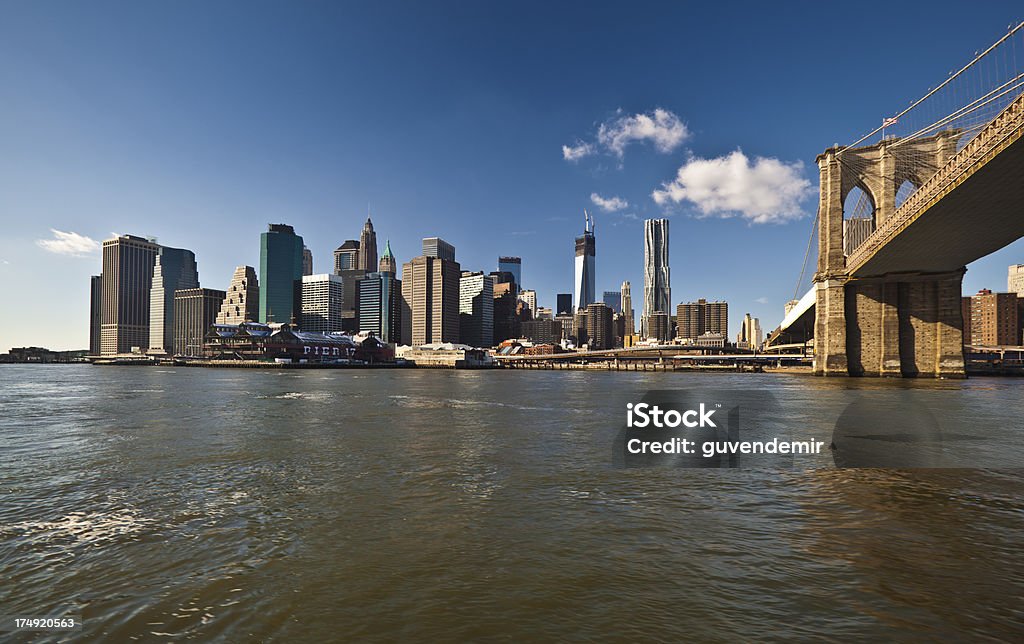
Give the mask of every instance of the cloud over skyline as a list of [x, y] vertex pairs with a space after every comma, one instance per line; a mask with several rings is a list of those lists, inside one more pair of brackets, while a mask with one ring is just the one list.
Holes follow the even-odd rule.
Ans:
[[810, 182], [802, 176], [803, 165], [800, 161], [787, 163], [774, 158], [755, 157], [752, 161], [739, 149], [727, 155], [710, 159], [692, 157], [680, 167], [674, 180], [663, 183], [661, 189], [654, 190], [651, 196], [657, 204], [664, 206], [689, 202], [698, 208], [701, 216], [726, 218], [739, 216], [754, 224], [783, 223], [805, 216], [801, 204], [813, 191]]
[[45, 250], [52, 253], [74, 257], [87, 257], [99, 251], [101, 247], [99, 242], [89, 237], [73, 232], [68, 232], [50, 229], [53, 239], [39, 239], [35, 243]]
[[608, 198], [603, 197], [596, 192], [590, 194], [590, 199], [592, 203], [605, 212], [615, 212], [627, 208], [629, 205], [628, 201], [617, 196], [613, 196]]
[[668, 110], [657, 108], [652, 111], [624, 116], [621, 109], [616, 112], [617, 116], [600, 124], [596, 136], [596, 144], [578, 140], [572, 145], [562, 145], [562, 153], [565, 160], [574, 162], [584, 157], [603, 151], [613, 154], [621, 160], [624, 156], [626, 147], [633, 143], [650, 142], [658, 152], [665, 154], [670, 153], [677, 149], [691, 136], [687, 127], [676, 114]]

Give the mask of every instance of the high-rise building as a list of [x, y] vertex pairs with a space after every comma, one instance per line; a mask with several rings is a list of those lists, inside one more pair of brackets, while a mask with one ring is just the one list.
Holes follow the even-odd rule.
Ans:
[[500, 256], [498, 259], [498, 272], [510, 272], [514, 278], [517, 289], [522, 290], [521, 271], [521, 257], [509, 256]]
[[1009, 265], [1008, 272], [1008, 292], [1014, 293], [1019, 297], [1024, 297], [1024, 264]]
[[561, 342], [562, 336], [562, 324], [560, 321], [546, 318], [522, 322], [521, 327], [523, 337], [532, 341], [538, 344], [557, 344]]
[[299, 327], [304, 331], [327, 333], [339, 332], [343, 330], [342, 319], [343, 294], [344, 290], [342, 277], [332, 274], [318, 274], [302, 277], [301, 297], [302, 297]]
[[1018, 334], [1018, 298], [1016, 293], [995, 293], [987, 289], [982, 289], [971, 298], [971, 309], [970, 322], [971, 344], [977, 346], [1015, 346], [1020, 344], [1022, 340]]
[[193, 289], [199, 287], [199, 277], [194, 253], [189, 250], [165, 247], [160, 247], [155, 259], [150, 298], [150, 328], [148, 353], [161, 355], [166, 354], [173, 355], [177, 352], [173, 344], [174, 338], [174, 292], [181, 289]]
[[103, 242], [102, 259], [102, 302], [100, 350], [102, 355], [112, 355], [147, 350], [149, 346], [150, 318], [150, 296], [154, 265], [160, 246], [153, 241], [130, 235], [121, 235]]
[[460, 341], [473, 347], [486, 348], [494, 346], [494, 306], [493, 277], [482, 272], [463, 271], [460, 280], [460, 304], [459, 311], [460, 331]]
[[378, 259], [376, 235], [370, 217], [368, 216], [361, 233], [359, 245], [359, 261], [358, 268], [368, 273], [378, 270]]
[[[402, 326], [401, 317], [402, 313], [401, 298], [402, 281], [397, 280], [394, 272], [379, 271], [367, 274], [358, 282], [359, 304], [358, 314], [359, 318], [359, 331], [371, 333], [382, 342], [394, 344], [399, 342]], [[389, 248], [385, 248], [385, 259], [389, 253]]]
[[312, 253], [308, 247], [303, 246], [303, 263], [302, 276], [313, 275], [313, 258]]
[[572, 308], [573, 296], [571, 293], [559, 293], [556, 297], [556, 315], [559, 316], [571, 315], [573, 307]]
[[493, 338], [494, 344], [499, 344], [505, 340], [517, 338], [521, 335], [521, 324], [524, 310], [526, 306], [518, 297], [514, 275], [507, 271], [494, 271], [490, 275], [493, 281], [493, 290], [494, 300], [493, 307], [494, 325]]
[[747, 312], [741, 324], [741, 328], [737, 336], [737, 346], [740, 348], [748, 348], [752, 350], [758, 350], [763, 342], [763, 333], [759, 322], [759, 318], [754, 318]]
[[256, 272], [253, 267], [244, 265], [236, 267], [215, 323], [222, 324], [240, 324], [244, 322], [256, 322], [259, 318], [259, 306], [260, 292]]
[[728, 337], [728, 302], [720, 301], [709, 302], [702, 298], [694, 302], [678, 304], [676, 320], [678, 338], [692, 341], [706, 333], [713, 333]]
[[343, 244], [334, 251], [334, 274], [341, 275], [343, 271], [350, 270], [355, 270], [359, 268], [360, 242], [356, 240], [346, 240]]
[[422, 254], [426, 257], [431, 257], [454, 262], [455, 260], [455, 250], [454, 246], [443, 240], [437, 237], [431, 237], [422, 239]]
[[870, 217], [858, 218], [845, 219], [843, 222], [843, 236], [844, 254], [848, 256], [852, 254], [874, 231], [874, 219]]
[[216, 322], [216, 318], [226, 296], [227, 292], [199, 287], [176, 290], [174, 294], [173, 343], [174, 355], [193, 357], [203, 356], [203, 345], [212, 325]]
[[585, 229], [583, 235], [575, 239], [575, 259], [574, 300], [576, 311], [585, 310], [588, 305], [596, 301], [595, 284], [595, 268], [596, 240], [593, 221], [585, 210]]
[[648, 330], [647, 337], [662, 342], [666, 342], [671, 338], [672, 328], [670, 317], [668, 313], [660, 311], [655, 311], [648, 319]]
[[586, 332], [588, 340], [588, 348], [591, 350], [614, 349], [615, 339], [612, 323], [612, 310], [602, 302], [595, 302], [588, 305], [586, 311]]
[[535, 290], [524, 290], [520, 289], [519, 298], [520, 301], [524, 302], [529, 309], [532, 317], [536, 317], [537, 309], [537, 298]]
[[621, 312], [624, 317], [624, 334], [630, 336], [635, 333], [634, 316], [634, 311], [632, 307], [631, 296], [631, 285], [629, 281], [624, 281], [621, 286]]
[[357, 331], [359, 326], [359, 310], [360, 304], [359, 297], [360, 293], [359, 286], [360, 281], [367, 275], [367, 271], [360, 269], [343, 270], [340, 275], [343, 286], [342, 309], [342, 331], [353, 333]]
[[90, 334], [89, 355], [98, 356], [101, 351], [101, 331], [102, 309], [102, 275], [91, 276], [90, 283]]
[[641, 324], [644, 334], [653, 337], [646, 325], [646, 319], [655, 312], [669, 312], [671, 306], [669, 256], [669, 221], [665, 219], [649, 219], [644, 221], [644, 297]]
[[459, 311], [461, 267], [454, 259], [455, 247], [434, 236], [423, 240], [424, 254], [413, 259], [403, 265], [402, 282], [402, 343], [417, 346], [425, 344], [443, 342], [459, 342]]
[[602, 299], [603, 303], [613, 310], [613, 314], [621, 314], [621, 301], [622, 295], [621, 291], [604, 291]]
[[260, 323], [289, 323], [297, 320], [301, 312], [302, 258], [303, 240], [301, 236], [296, 235], [292, 226], [284, 224], [270, 224], [268, 231], [261, 234], [261, 252], [259, 282], [260, 294]]
[[384, 273], [389, 273], [393, 275], [396, 275], [398, 271], [397, 263], [390, 248], [390, 242], [387, 240], [384, 252], [379, 262], [379, 272]]

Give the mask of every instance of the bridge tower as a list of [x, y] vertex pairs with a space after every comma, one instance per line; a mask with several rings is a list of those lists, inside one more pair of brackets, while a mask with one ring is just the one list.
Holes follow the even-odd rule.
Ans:
[[900, 186], [909, 181], [917, 189], [956, 154], [960, 130], [948, 130], [926, 138], [908, 141], [891, 138], [870, 146], [855, 148], [832, 147], [817, 158], [820, 174], [819, 233], [818, 267], [815, 274], [816, 302], [814, 371], [816, 375], [850, 375], [964, 377], [961, 301], [961, 283], [965, 268], [945, 273], [900, 273], [865, 276], [849, 274], [844, 242], [844, 202], [855, 186], [866, 193], [874, 205], [874, 231], [882, 227], [897, 211], [896, 199]]

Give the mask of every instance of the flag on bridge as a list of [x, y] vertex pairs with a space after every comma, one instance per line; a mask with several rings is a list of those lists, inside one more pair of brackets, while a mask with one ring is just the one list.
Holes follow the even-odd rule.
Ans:
[[883, 119], [883, 123], [882, 126], [883, 128], [892, 126], [898, 123], [898, 117], [887, 118]]

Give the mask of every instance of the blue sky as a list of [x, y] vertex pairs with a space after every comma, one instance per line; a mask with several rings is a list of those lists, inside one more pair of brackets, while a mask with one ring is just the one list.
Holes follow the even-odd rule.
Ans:
[[[0, 351], [26, 344], [78, 349], [88, 345], [88, 277], [101, 267], [87, 240], [55, 239], [54, 230], [101, 241], [116, 231], [144, 235], [196, 251], [203, 286], [224, 289], [236, 264], [258, 265], [259, 236], [269, 222], [291, 223], [314, 252], [316, 271], [329, 271], [332, 249], [358, 234], [369, 202], [381, 247], [388, 238], [400, 262], [418, 254], [421, 237], [438, 235], [453, 243], [464, 270], [495, 270], [497, 255], [522, 255], [524, 286], [537, 289], [541, 306], [553, 306], [556, 292], [572, 292], [573, 242], [588, 207], [597, 221], [597, 291], [614, 290], [630, 279], [638, 315], [642, 290], [642, 218], [671, 217], [672, 303], [703, 297], [729, 300], [733, 335], [745, 311], [759, 317], [767, 331], [776, 325], [795, 289], [815, 208], [815, 156], [834, 143], [850, 143], [1000, 37], [1024, 12], [1016, 2], [991, 2], [975, 7], [881, 3], [749, 3], [408, 3], [264, 2], [4, 2], [0, 6]], [[690, 200], [673, 201], [671, 187], [682, 165], [729, 157], [741, 174], [769, 191], [708, 214]], [[1006, 265], [1024, 261], [1024, 244], [1019, 242], [969, 267], [963, 290], [1005, 289]]]

